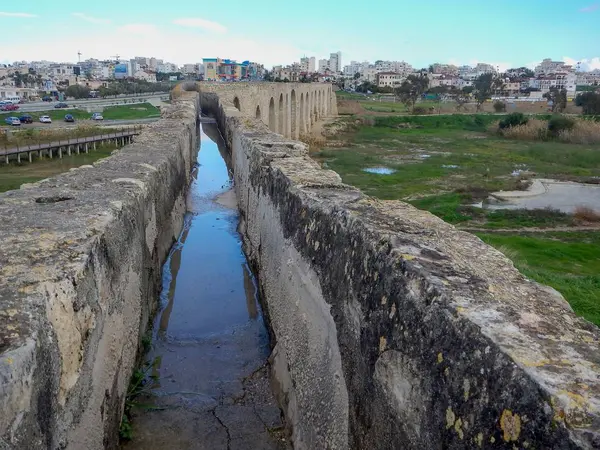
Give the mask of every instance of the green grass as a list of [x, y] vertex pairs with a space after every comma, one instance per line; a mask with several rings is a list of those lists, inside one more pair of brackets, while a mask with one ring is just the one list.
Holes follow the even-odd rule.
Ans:
[[[487, 242], [503, 250], [528, 277], [553, 287], [562, 293], [577, 313], [600, 325], [600, 233], [548, 232], [533, 234], [538, 229], [574, 226], [573, 216], [553, 210], [493, 210], [477, 208], [473, 204], [487, 198], [490, 192], [501, 190], [515, 190], [519, 181], [510, 174], [515, 170], [525, 168], [536, 173], [537, 177], [584, 181], [600, 176], [600, 149], [596, 146], [552, 142], [508, 140], [487, 130], [503, 116], [486, 114], [426, 116], [380, 116], [374, 118], [374, 125], [361, 125], [344, 135], [335, 136], [335, 140], [347, 143], [342, 147], [326, 148], [312, 156], [340, 174], [344, 182], [358, 187], [366, 193], [381, 199], [400, 199], [431, 212], [446, 221], [464, 228], [490, 230], [480, 235]], [[371, 174], [362, 170], [369, 167], [387, 167], [396, 171], [388, 175]], [[513, 234], [503, 231], [511, 229], [516, 230]]]
[[78, 167], [82, 165], [90, 164], [102, 158], [109, 156], [116, 147], [107, 145], [103, 147], [98, 147], [97, 150], [92, 150], [88, 153], [74, 154], [70, 156], [65, 156], [61, 159], [55, 156], [53, 159], [45, 158], [39, 160], [35, 158], [33, 163], [25, 162], [18, 164], [14, 163], [0, 165], [0, 192], [5, 192], [11, 190], [18, 189], [22, 183], [32, 183], [69, 170], [74, 167]]
[[561, 232], [559, 233], [547, 233], [542, 236], [528, 235], [477, 234], [481, 239], [508, 254], [518, 268], [524, 275], [541, 283], [551, 286], [562, 293], [577, 314], [600, 326], [600, 232]]
[[[105, 120], [132, 120], [156, 117], [160, 117], [160, 110], [149, 103], [142, 103], [130, 105], [121, 105], [106, 107], [102, 113]], [[82, 109], [50, 109], [45, 111], [33, 112], [13, 111], [0, 114], [0, 126], [5, 126], [4, 119], [10, 116], [15, 116], [30, 115], [39, 126], [39, 117], [45, 115], [50, 116], [53, 121], [63, 121], [66, 114], [72, 114], [76, 121], [90, 119], [92, 114]]]
[[[517, 168], [525, 167], [534, 172], [540, 177], [555, 177], [577, 181], [600, 175], [600, 152], [596, 146], [546, 142], [509, 140], [486, 132], [487, 128], [502, 116], [482, 115], [401, 116], [377, 117], [374, 126], [360, 126], [357, 131], [336, 138], [347, 141], [350, 145], [337, 149], [326, 149], [313, 155], [340, 174], [345, 182], [359, 187], [369, 194], [384, 199], [413, 200], [420, 197], [450, 193], [457, 191], [486, 193], [498, 190], [511, 190], [516, 188], [516, 179], [510, 175]], [[384, 166], [396, 170], [392, 175], [369, 174], [361, 169], [374, 166]]]
[[128, 120], [149, 118], [156, 117], [160, 117], [160, 110], [149, 103], [143, 103], [141, 104], [113, 106], [105, 108], [102, 114], [105, 120]]

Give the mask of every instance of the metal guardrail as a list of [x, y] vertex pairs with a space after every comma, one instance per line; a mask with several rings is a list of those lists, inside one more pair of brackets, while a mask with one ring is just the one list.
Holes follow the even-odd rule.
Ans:
[[6, 157], [6, 156], [34, 151], [47, 150], [66, 146], [97, 142], [110, 139], [133, 136], [138, 134], [142, 128], [134, 127], [131, 129], [118, 132], [70, 139], [64, 140], [60, 140], [47, 143], [30, 144], [26, 146], [6, 147], [0, 151], [0, 156]]

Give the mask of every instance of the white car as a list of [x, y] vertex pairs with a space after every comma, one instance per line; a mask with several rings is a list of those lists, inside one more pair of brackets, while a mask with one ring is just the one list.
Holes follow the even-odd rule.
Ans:
[[91, 115], [91, 120], [103, 120], [103, 116], [99, 113], [93, 113], [92, 117]]
[[42, 123], [52, 123], [52, 121], [50, 117], [46, 115], [39, 117], [39, 121]]

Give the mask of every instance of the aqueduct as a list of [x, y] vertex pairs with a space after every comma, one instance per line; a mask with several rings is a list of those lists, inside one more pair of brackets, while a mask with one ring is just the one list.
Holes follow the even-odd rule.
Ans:
[[336, 99], [331, 84], [301, 83], [239, 83], [228, 85], [207, 83], [202, 85], [203, 91], [218, 91], [221, 101], [234, 107], [244, 114], [261, 120], [270, 130], [287, 138], [296, 139], [305, 134], [310, 133], [313, 126], [316, 122], [324, 117], [337, 115]]
[[310, 159], [306, 145], [293, 139], [310, 131], [317, 119], [337, 112], [331, 86], [320, 84], [194, 84], [164, 111], [161, 120], [149, 126], [128, 146], [102, 161], [0, 195], [0, 449], [115, 449], [129, 381], [152, 312], [156, 309], [163, 262], [183, 227], [187, 191], [198, 152], [198, 122], [200, 110], [215, 117], [231, 157], [245, 254], [256, 272], [275, 344], [270, 364], [296, 449], [589, 449], [600, 447], [600, 330], [576, 315], [558, 292], [525, 278], [503, 254], [429, 213], [398, 201], [378, 201], [343, 183], [339, 175]]

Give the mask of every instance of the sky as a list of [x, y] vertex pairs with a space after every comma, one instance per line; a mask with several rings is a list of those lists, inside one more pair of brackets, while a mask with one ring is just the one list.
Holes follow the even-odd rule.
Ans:
[[291, 3], [268, 0], [232, 0], [220, 1], [178, 0], [174, 3], [133, 0], [104, 0], [93, 2], [65, 2], [45, 0], [30, 0], [26, 2], [9, 2], [0, 1], [0, 28], [11, 40], [0, 48], [0, 63], [29, 60], [77, 61], [79, 50], [83, 59], [131, 58], [137, 56], [152, 56], [178, 64], [201, 62], [202, 57], [217, 57], [260, 62], [267, 66], [292, 63], [304, 55], [327, 59], [331, 52], [342, 51], [342, 66], [352, 61], [403, 60], [418, 68], [425, 67], [434, 62], [472, 65], [481, 62], [491, 63], [502, 69], [523, 66], [533, 67], [545, 57], [577, 63], [585, 70], [600, 68], [600, 0], [504, 0], [500, 2], [485, 0], [348, 0], [344, 2], [313, 0]]

